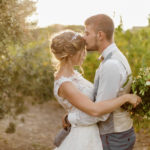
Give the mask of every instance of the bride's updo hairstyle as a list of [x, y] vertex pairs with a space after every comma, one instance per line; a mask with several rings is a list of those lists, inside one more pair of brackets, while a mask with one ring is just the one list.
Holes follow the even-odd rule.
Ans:
[[52, 52], [59, 61], [66, 60], [71, 56], [76, 54], [77, 52], [77, 51], [81, 50], [85, 48], [85, 43], [83, 37], [78, 33], [73, 32], [75, 31], [64, 31], [62, 32], [57, 34], [52, 37], [51, 42], [51, 43], [50, 47]]

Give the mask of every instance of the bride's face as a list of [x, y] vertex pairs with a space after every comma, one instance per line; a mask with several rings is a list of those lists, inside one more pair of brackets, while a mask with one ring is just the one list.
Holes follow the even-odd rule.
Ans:
[[86, 52], [87, 53], [85, 49], [81, 50], [80, 50], [73, 56], [72, 57], [72, 62], [73, 64], [79, 66], [77, 65], [82, 65], [86, 56]]

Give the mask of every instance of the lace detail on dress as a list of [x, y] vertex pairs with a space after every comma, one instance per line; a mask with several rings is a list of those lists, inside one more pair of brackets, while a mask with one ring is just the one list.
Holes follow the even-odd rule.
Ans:
[[67, 100], [66, 100], [60, 96], [58, 95], [58, 91], [62, 83], [67, 82], [72, 82], [72, 78], [71, 80], [72, 77], [65, 77], [63, 76], [57, 80], [54, 81], [54, 94], [58, 101], [64, 108], [64, 110], [65, 108], [68, 112], [70, 108], [71, 110], [72, 106]]
[[59, 87], [60, 87], [62, 83], [67, 82], [72, 82], [71, 78], [65, 77], [62, 76], [62, 77], [55, 81], [54, 82], [54, 86], [55, 86], [54, 90], [54, 94], [55, 96], [60, 98], [60, 96], [58, 94]]
[[78, 78], [83, 76], [76, 70], [74, 70], [74, 75], [70, 76], [71, 77], [66, 77], [62, 76], [57, 80], [54, 81], [54, 95], [58, 98], [62, 98], [58, 95], [58, 91], [61, 84], [65, 82], [71, 82], [74, 80], [72, 79]]
[[88, 96], [92, 101], [93, 99], [93, 84], [88, 81], [89, 80], [84, 79], [80, 73], [76, 70], [74, 70], [74, 75], [70, 76], [71, 77], [66, 77], [62, 76], [57, 80], [54, 81], [54, 94], [60, 104], [64, 107], [66, 111], [70, 112], [71, 110], [71, 112], [76, 110], [76, 108], [67, 100], [59, 96], [58, 93], [59, 87], [60, 87], [62, 83], [67, 82], [72, 82], [73, 85], [84, 94]]

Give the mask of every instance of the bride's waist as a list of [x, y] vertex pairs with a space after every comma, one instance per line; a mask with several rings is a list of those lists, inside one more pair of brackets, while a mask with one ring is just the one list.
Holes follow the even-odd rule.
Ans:
[[96, 124], [84, 125], [78, 125], [72, 124], [71, 127], [74, 128], [98, 128], [98, 125]]
[[98, 124], [92, 124], [94, 125], [84, 126], [76, 126], [71, 128], [71, 133], [79, 134], [83, 135], [81, 134], [90, 135], [88, 136], [95, 134], [95, 135], [99, 135], [99, 129], [97, 125]]

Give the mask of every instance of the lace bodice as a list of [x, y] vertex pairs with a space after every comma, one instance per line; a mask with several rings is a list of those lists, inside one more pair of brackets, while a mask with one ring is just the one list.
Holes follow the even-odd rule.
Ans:
[[93, 84], [84, 78], [83, 77], [76, 69], [74, 72], [74, 75], [69, 77], [65, 77], [63, 76], [59, 78], [60, 79], [54, 81], [54, 94], [58, 101], [64, 108], [67, 112], [71, 112], [80, 111], [72, 105], [68, 100], [63, 98], [58, 95], [58, 91], [61, 84], [68, 81], [73, 83], [76, 87], [77, 88], [84, 94], [90, 98], [92, 101], [93, 99], [93, 88], [94, 88]]

